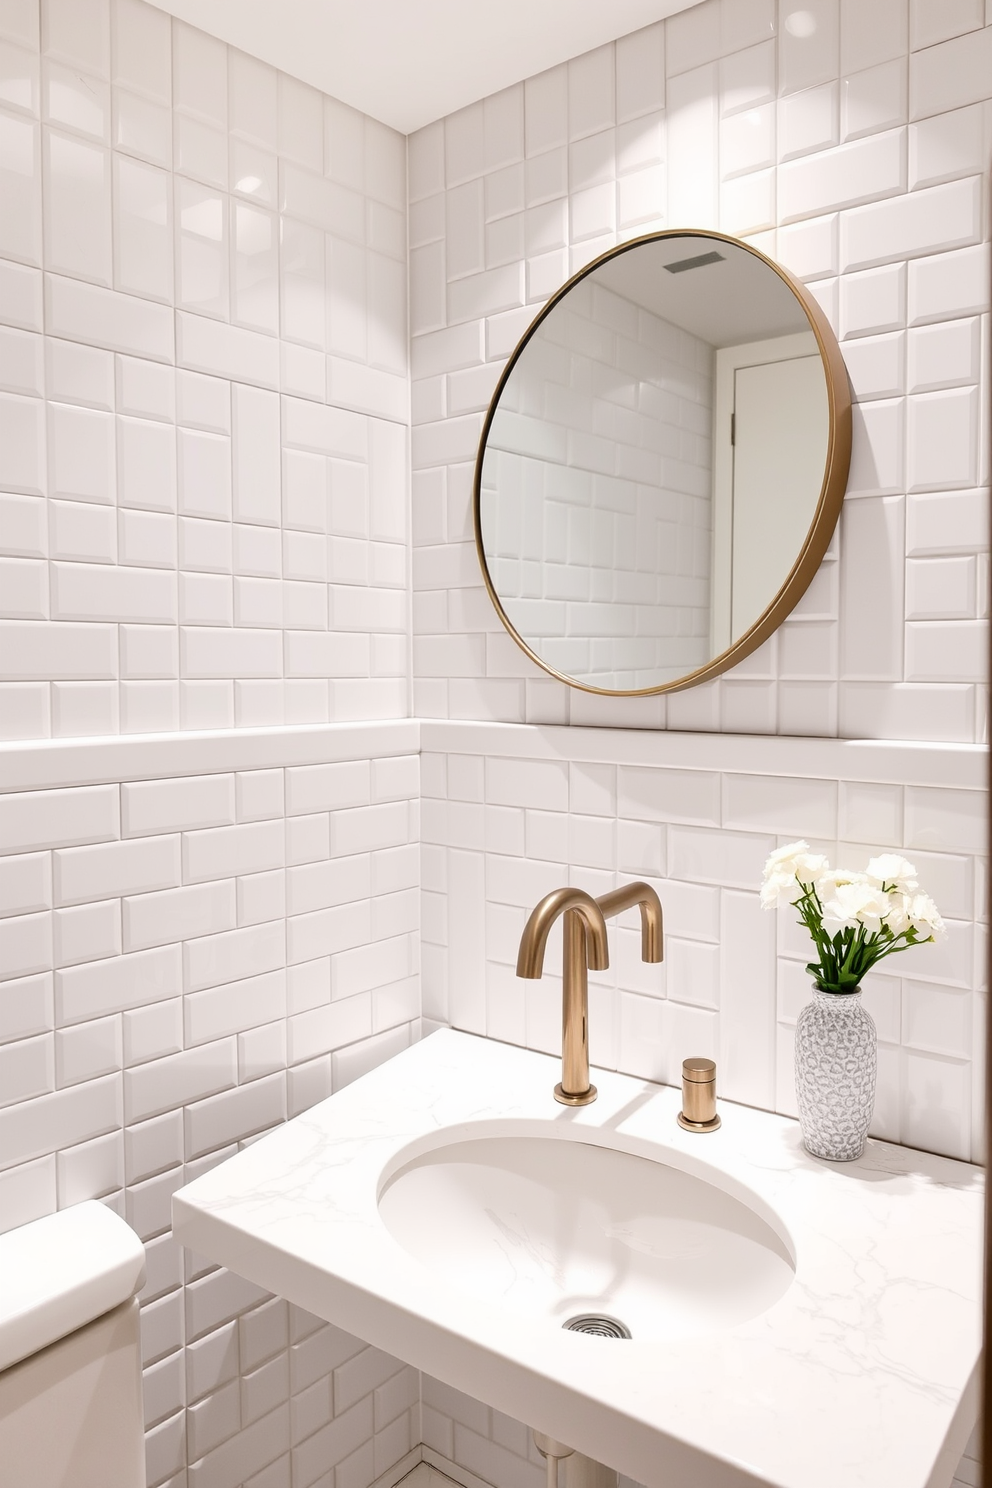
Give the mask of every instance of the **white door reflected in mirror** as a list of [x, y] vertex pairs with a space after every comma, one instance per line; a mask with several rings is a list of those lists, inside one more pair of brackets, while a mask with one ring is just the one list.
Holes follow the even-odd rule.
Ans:
[[735, 636], [744, 635], [771, 604], [803, 543], [813, 518], [826, 457], [829, 434], [822, 365], [812, 332], [773, 341], [718, 350], [715, 357], [716, 383], [714, 418], [713, 556], [711, 648], [715, 652], [729, 648]]
[[542, 312], [508, 364], [490, 409], [476, 472], [476, 535], [484, 574], [504, 624], [536, 662], [562, 679], [593, 690], [624, 693], [671, 690], [714, 675], [758, 645], [800, 597], [827, 546], [842, 496], [849, 455], [849, 396], [836, 345], [818, 307], [776, 265], [746, 246], [714, 234], [665, 233], [623, 246], [578, 275]]

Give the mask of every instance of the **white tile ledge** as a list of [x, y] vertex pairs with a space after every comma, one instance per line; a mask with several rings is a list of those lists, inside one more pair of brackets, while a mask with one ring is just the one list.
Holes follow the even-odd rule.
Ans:
[[393, 720], [136, 735], [116, 735], [0, 744], [0, 792], [21, 791], [292, 766], [419, 753], [420, 721], [409, 718]]
[[987, 789], [987, 749], [984, 745], [717, 733], [478, 722], [424, 719], [421, 723], [422, 752], [475, 754], [768, 775], [974, 789]]
[[405, 718], [328, 724], [25, 741], [0, 743], [0, 793], [243, 770], [284, 767], [424, 752], [474, 754], [814, 778], [976, 789], [987, 787], [987, 749], [982, 745], [658, 731]]

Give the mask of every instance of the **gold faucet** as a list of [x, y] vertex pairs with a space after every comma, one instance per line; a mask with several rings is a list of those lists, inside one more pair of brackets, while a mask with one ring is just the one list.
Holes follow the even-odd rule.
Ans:
[[562, 1081], [554, 1088], [555, 1099], [566, 1105], [584, 1105], [596, 1100], [597, 1090], [589, 1081], [588, 1029], [588, 969], [601, 970], [609, 966], [608, 942], [605, 919], [637, 905], [640, 909], [642, 958], [646, 963], [663, 961], [663, 921], [661, 904], [654, 889], [644, 882], [634, 882], [595, 899], [581, 889], [564, 887], [545, 895], [532, 912], [523, 931], [518, 952], [516, 976], [536, 980], [542, 975], [545, 949], [550, 928], [559, 916], [563, 916], [563, 952]]

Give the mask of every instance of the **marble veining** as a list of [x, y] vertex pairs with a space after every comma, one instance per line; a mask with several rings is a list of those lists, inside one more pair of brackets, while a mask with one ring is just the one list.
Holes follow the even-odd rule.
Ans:
[[[722, 1130], [702, 1137], [678, 1129], [676, 1091], [605, 1071], [595, 1074], [601, 1098], [589, 1108], [564, 1109], [552, 1099], [555, 1060], [514, 1047], [443, 1029], [180, 1190], [174, 1197], [174, 1231], [180, 1242], [447, 1382], [655, 1488], [689, 1476], [701, 1488], [741, 1488], [758, 1483], [800, 1488], [946, 1488], [976, 1417], [981, 1330], [982, 1174], [967, 1164], [874, 1140], [856, 1162], [834, 1167], [805, 1153], [797, 1122], [765, 1112], [721, 1101]], [[565, 1333], [457, 1289], [399, 1247], [379, 1217], [378, 1196], [389, 1179], [411, 1159], [444, 1143], [483, 1134], [541, 1136], [618, 1148], [695, 1174], [747, 1203], [781, 1235], [795, 1259], [795, 1278], [782, 1297], [761, 1315], [730, 1328], [671, 1340], [603, 1340]]]

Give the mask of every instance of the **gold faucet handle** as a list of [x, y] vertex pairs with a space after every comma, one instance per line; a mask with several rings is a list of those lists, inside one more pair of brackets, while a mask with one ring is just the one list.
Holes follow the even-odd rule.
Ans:
[[690, 1132], [713, 1132], [721, 1126], [721, 1119], [716, 1110], [716, 1065], [713, 1059], [702, 1057], [694, 1057], [683, 1060], [682, 1073], [682, 1088], [683, 1094], [682, 1109], [677, 1118], [679, 1125]]

